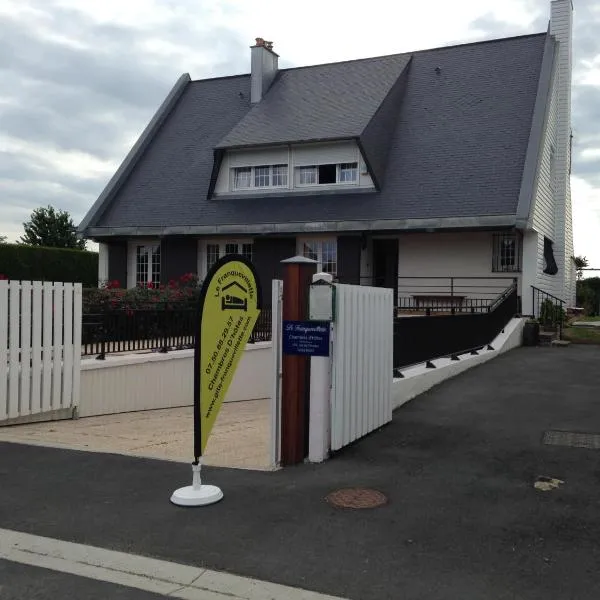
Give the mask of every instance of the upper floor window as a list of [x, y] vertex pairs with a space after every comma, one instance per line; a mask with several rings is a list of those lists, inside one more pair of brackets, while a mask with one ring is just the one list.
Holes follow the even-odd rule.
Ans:
[[241, 190], [258, 188], [281, 187], [287, 187], [288, 183], [288, 165], [284, 164], [279, 164], [275, 165], [266, 165], [251, 167], [237, 167], [232, 170], [232, 186], [234, 190]]
[[297, 167], [297, 172], [296, 181], [298, 186], [319, 185], [353, 184], [358, 181], [358, 162], [350, 162], [352, 163], [327, 164]]
[[493, 235], [493, 259], [492, 272], [521, 272], [521, 260], [520, 237], [517, 233], [502, 233]]

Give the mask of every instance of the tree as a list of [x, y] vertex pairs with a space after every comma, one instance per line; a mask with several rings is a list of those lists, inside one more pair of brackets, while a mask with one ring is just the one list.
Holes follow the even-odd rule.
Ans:
[[41, 207], [34, 210], [29, 221], [23, 224], [25, 233], [20, 240], [21, 244], [37, 246], [64, 248], [85, 249], [86, 241], [77, 238], [75, 225], [68, 212], [60, 210], [55, 210], [51, 205], [46, 208]]
[[7, 237], [2, 235], [0, 235], [0, 244], [6, 243]]
[[576, 268], [577, 274], [577, 279], [581, 279], [583, 275], [583, 270], [589, 266], [588, 258], [580, 256], [574, 256], [573, 259]]

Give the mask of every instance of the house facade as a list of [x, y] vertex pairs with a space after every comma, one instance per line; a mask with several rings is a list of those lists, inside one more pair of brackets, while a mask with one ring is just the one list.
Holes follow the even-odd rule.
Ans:
[[570, 0], [553, 0], [548, 32], [396, 55], [291, 69], [278, 69], [278, 57], [270, 43], [259, 38], [251, 50], [251, 74], [195, 81], [183, 74], [79, 227], [79, 233], [100, 243], [100, 280], [117, 279], [128, 286], [165, 283], [189, 271], [202, 276], [224, 254], [241, 254], [254, 261], [264, 286], [281, 274], [281, 260], [300, 254], [317, 260], [319, 269], [333, 274], [340, 282], [393, 287], [400, 306], [404, 298], [412, 307], [420, 298], [462, 301], [470, 297], [493, 298], [516, 279], [525, 315], [533, 313], [532, 286], [574, 305], [575, 277], [570, 191], [572, 6]]

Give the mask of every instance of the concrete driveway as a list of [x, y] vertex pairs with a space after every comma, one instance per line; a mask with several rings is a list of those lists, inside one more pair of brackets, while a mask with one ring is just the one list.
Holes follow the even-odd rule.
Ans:
[[[226, 499], [210, 508], [185, 510], [171, 506], [167, 499], [172, 490], [189, 479], [189, 466], [159, 461], [0, 443], [0, 527], [215, 569], [358, 600], [498, 600], [597, 599], [600, 595], [600, 470], [600, 450], [543, 444], [544, 434], [549, 431], [600, 433], [600, 348], [572, 346], [568, 348], [522, 348], [509, 353], [441, 385], [395, 412], [393, 423], [343, 451], [323, 465], [305, 465], [272, 473], [208, 468], [205, 479], [222, 487]], [[361, 486], [375, 488], [388, 496], [388, 505], [372, 510], [346, 510], [332, 507], [324, 497], [334, 489]], [[563, 481], [545, 492], [533, 487], [539, 476]]]
[[[0, 440], [97, 452], [111, 452], [133, 456], [166, 459], [189, 463], [193, 460], [193, 407], [176, 408], [144, 411], [60, 421], [13, 426], [0, 428]], [[203, 463], [214, 466], [256, 469], [270, 469], [270, 399], [239, 402], [224, 403], [208, 442]]]

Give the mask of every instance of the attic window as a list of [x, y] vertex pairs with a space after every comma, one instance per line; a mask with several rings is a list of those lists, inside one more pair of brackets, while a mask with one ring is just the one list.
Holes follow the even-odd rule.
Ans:
[[278, 164], [276, 165], [264, 165], [252, 167], [237, 167], [232, 170], [232, 189], [237, 190], [262, 189], [272, 187], [287, 187], [288, 183], [288, 164]]
[[335, 184], [337, 181], [337, 172], [336, 165], [332, 164], [325, 165], [320, 165], [318, 168], [318, 184]]
[[297, 169], [296, 182], [298, 186], [319, 185], [353, 184], [358, 182], [358, 163], [352, 162], [353, 163], [325, 164], [309, 166], [302, 166]]

